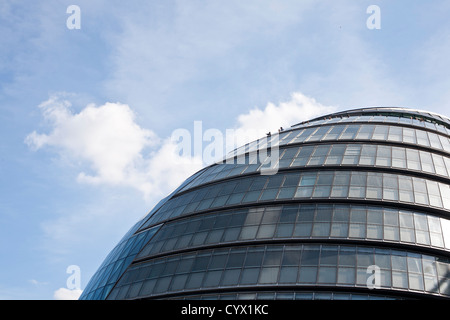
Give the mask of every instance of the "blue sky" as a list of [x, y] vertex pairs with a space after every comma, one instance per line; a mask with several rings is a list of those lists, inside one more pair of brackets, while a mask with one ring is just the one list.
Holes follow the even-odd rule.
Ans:
[[[194, 159], [176, 155], [169, 138], [175, 129], [182, 128], [193, 132], [194, 121], [201, 121], [204, 129], [213, 128], [225, 133], [226, 129], [239, 128], [266, 130], [294, 124], [308, 117], [333, 111], [368, 106], [401, 106], [427, 110], [450, 116], [450, 3], [446, 1], [281, 1], [199, 1], [195, 0], [181, 1], [23, 1], [1, 0], [0, 8], [0, 299], [42, 299], [67, 298], [60, 289], [66, 287], [67, 267], [74, 264], [81, 268], [81, 290], [105, 257], [126, 231], [158, 201], [203, 164]], [[73, 3], [81, 8], [81, 28], [72, 30], [66, 28], [67, 7]], [[380, 7], [381, 29], [368, 30], [366, 22], [370, 15], [365, 11], [372, 4]]]

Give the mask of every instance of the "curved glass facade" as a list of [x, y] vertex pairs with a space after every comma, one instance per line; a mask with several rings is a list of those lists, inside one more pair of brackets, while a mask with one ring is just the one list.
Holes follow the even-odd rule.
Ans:
[[[450, 298], [450, 121], [445, 117], [421, 111], [396, 108], [367, 108], [332, 114], [296, 125], [277, 134], [250, 143], [235, 150], [222, 162], [211, 165], [192, 176], [133, 227], [110, 254], [84, 290], [81, 299], [369, 299]], [[277, 169], [270, 174], [262, 173], [270, 158], [270, 167]]]

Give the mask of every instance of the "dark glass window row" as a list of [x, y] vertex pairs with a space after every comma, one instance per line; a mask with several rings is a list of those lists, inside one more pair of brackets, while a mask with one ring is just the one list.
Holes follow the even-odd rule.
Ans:
[[269, 201], [301, 199], [359, 199], [380, 200], [421, 205], [450, 210], [450, 186], [446, 184], [421, 178], [387, 173], [350, 171], [306, 171], [299, 173], [290, 173], [267, 176], [253, 176], [234, 180], [226, 181], [194, 190], [171, 199], [144, 224], [142, 228], [161, 222], [167, 219], [202, 211], [215, 209], [233, 205], [242, 205]]
[[[450, 171], [450, 158], [430, 152], [407, 148], [372, 144], [327, 144], [323, 145], [311, 145], [299, 147], [283, 148], [279, 150], [280, 159], [279, 162], [274, 164], [280, 169], [314, 166], [363, 166], [384, 167], [402, 169], [436, 175], [448, 178]], [[204, 171], [204, 173], [183, 188], [183, 191], [202, 184], [225, 178], [251, 173], [258, 172], [263, 162], [255, 156], [246, 155], [246, 157], [242, 159], [241, 163], [218, 164], [210, 167]]]
[[360, 116], [336, 117], [332, 118], [322, 119], [294, 126], [296, 128], [302, 128], [313, 125], [325, 125], [342, 123], [361, 122], [369, 122], [367, 123], [376, 122], [378, 123], [383, 122], [387, 124], [402, 124], [411, 125], [419, 127], [426, 128], [440, 132], [444, 134], [450, 135], [450, 129], [443, 125], [437, 123], [433, 123], [429, 121], [423, 121], [409, 117], [401, 117], [381, 115], [376, 116], [374, 115], [362, 115]]
[[188, 292], [202, 289], [283, 285], [301, 285], [360, 287], [367, 288], [369, 279], [372, 274], [368, 272], [368, 268], [375, 265], [379, 268], [380, 288], [438, 294], [450, 297], [450, 261], [445, 258], [394, 250], [342, 245], [325, 245], [306, 244], [302, 245], [274, 245], [224, 248], [179, 254], [151, 260], [129, 268], [113, 290], [107, 299], [132, 299], [138, 297], [147, 297], [170, 293]]
[[230, 156], [240, 155], [266, 147], [266, 145], [275, 146], [283, 146], [297, 143], [327, 141], [352, 140], [358, 141], [359, 140], [384, 141], [416, 145], [448, 152], [450, 149], [450, 141], [448, 136], [423, 130], [411, 128], [389, 125], [359, 124], [352, 124], [346, 125], [343, 124], [339, 125], [327, 125], [289, 131], [266, 138], [254, 141], [237, 149], [230, 154]]
[[158, 230], [160, 226], [156, 226], [143, 232], [138, 233], [133, 236], [129, 237], [131, 231], [123, 238], [111, 252], [93, 276], [83, 292], [83, 293], [79, 300], [104, 300], [116, 282], [131, 263], [142, 248]]
[[224, 211], [215, 213], [198, 215], [189, 218], [166, 223], [152, 240], [141, 250], [136, 259], [142, 259], [158, 254], [206, 245], [214, 245], [255, 240], [280, 239], [356, 239], [421, 245], [450, 251], [450, 220], [428, 215], [422, 213], [376, 206], [307, 204], [297, 205], [274, 206]]
[[403, 300], [403, 299], [391, 296], [375, 295], [359, 293], [331, 292], [322, 291], [320, 292], [303, 291], [299, 292], [293, 292], [289, 291], [287, 292], [279, 291], [275, 292], [265, 291], [261, 292], [231, 292], [216, 294], [212, 294], [190, 295], [171, 298], [168, 300], [245, 300]]

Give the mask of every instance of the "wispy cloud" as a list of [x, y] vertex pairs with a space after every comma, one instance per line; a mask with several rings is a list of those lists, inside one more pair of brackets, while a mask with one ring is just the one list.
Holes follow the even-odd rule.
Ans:
[[[312, 1], [285, 1], [281, 2], [267, 1], [237, 1], [233, 0], [228, 2], [178, 1], [169, 6], [156, 6], [151, 2], [143, 4], [140, 10], [117, 16], [118, 24], [122, 26], [120, 32], [111, 39], [111, 54], [108, 58], [110, 69], [110, 77], [103, 82], [108, 96], [128, 103], [141, 113], [146, 114], [151, 110], [158, 110], [160, 120], [164, 123], [171, 121], [180, 124], [182, 119], [190, 119], [199, 114], [206, 114], [210, 116], [220, 109], [220, 99], [228, 100], [239, 92], [229, 93], [229, 90], [240, 90], [237, 78], [241, 78], [248, 90], [243, 94], [242, 99], [247, 100], [257, 85], [262, 84], [265, 89], [277, 83], [276, 75], [290, 54], [288, 49], [281, 57], [276, 46], [279, 35], [303, 19], [306, 9], [311, 7]], [[228, 105], [228, 110], [238, 111], [236, 104]], [[202, 108], [201, 103], [211, 104]], [[270, 63], [262, 62], [269, 57]], [[193, 96], [193, 91], [202, 94]], [[151, 117], [146, 117], [151, 121], [155, 120]], [[175, 111], [178, 116], [173, 118]]]
[[50, 283], [46, 282], [42, 282], [34, 279], [32, 279], [28, 281], [35, 286], [47, 285]]

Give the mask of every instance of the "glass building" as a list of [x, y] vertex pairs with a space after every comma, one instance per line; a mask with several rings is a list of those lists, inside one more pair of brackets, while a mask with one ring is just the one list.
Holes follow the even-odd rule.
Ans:
[[193, 175], [171, 194], [160, 202], [147, 216], [133, 226], [107, 257], [89, 282], [80, 299], [422, 299], [427, 298], [450, 299], [450, 119], [430, 112], [399, 108], [364, 108], [331, 114], [298, 124], [236, 149], [223, 162], [212, 164]]

